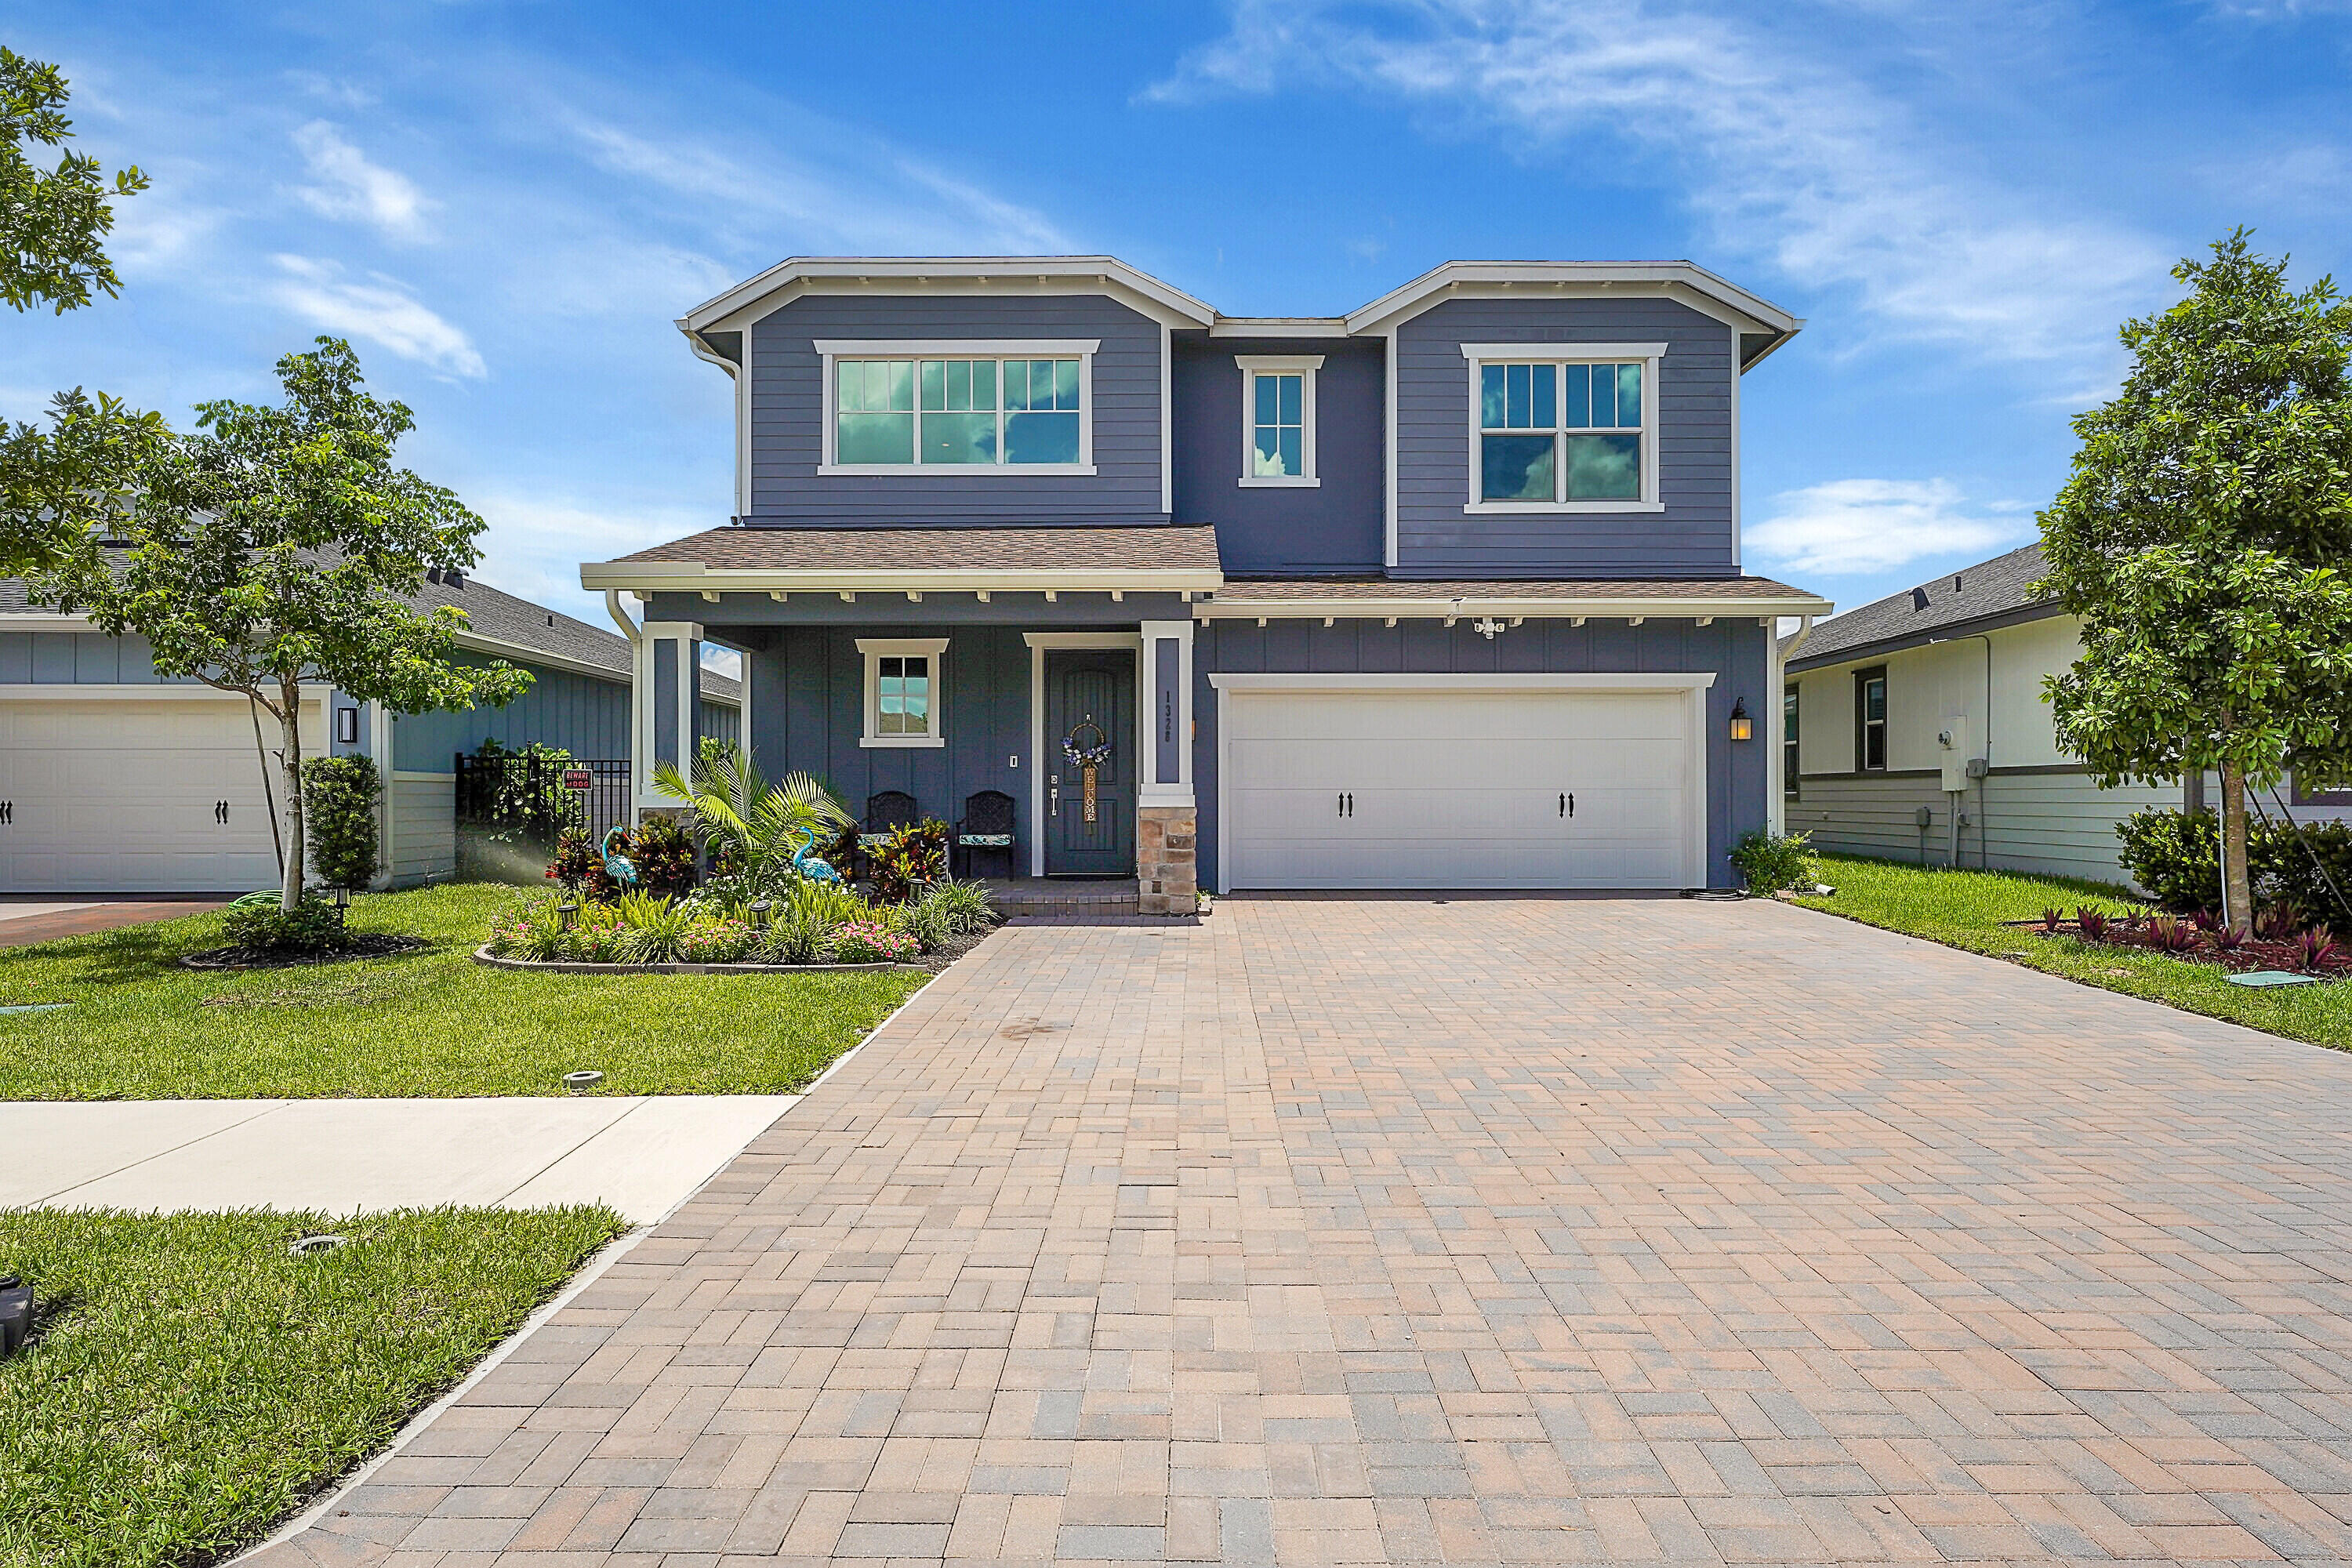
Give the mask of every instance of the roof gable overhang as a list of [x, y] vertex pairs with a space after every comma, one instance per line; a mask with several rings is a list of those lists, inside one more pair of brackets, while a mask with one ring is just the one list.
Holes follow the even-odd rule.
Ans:
[[1671, 299], [1737, 330], [1741, 334], [1741, 369], [1753, 365], [1803, 328], [1804, 321], [1688, 261], [1447, 261], [1343, 318], [1350, 335], [1385, 332], [1450, 299], [1657, 297]]
[[[2045, 600], [1926, 628], [1909, 630], [1849, 645], [1816, 651], [1809, 646], [1787, 660], [1787, 672], [1795, 674], [1882, 659], [1891, 655], [1948, 642], [1966, 639], [2069, 614], [2056, 600]], [[1819, 637], [1822, 629], [1816, 626], [1813, 635]]]
[[1218, 317], [1210, 306], [1112, 257], [873, 258], [791, 258], [692, 309], [675, 324], [691, 338], [708, 342], [704, 334], [740, 331], [804, 294], [1098, 294], [1107, 295], [1169, 328], [1208, 328]]

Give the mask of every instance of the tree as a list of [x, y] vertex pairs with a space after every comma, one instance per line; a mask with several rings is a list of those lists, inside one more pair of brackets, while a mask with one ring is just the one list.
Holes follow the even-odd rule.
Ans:
[[93, 289], [116, 296], [121, 282], [101, 244], [113, 225], [112, 201], [147, 189], [148, 178], [133, 164], [113, 174], [111, 192], [95, 157], [66, 150], [54, 169], [43, 171], [26, 154], [27, 142], [60, 149], [72, 137], [71, 123], [60, 110], [68, 98], [68, 85], [56, 66], [26, 58], [0, 45], [0, 298], [20, 312], [45, 300], [58, 314], [89, 304]]
[[122, 518], [136, 475], [170, 434], [159, 414], [138, 412], [101, 392], [94, 399], [77, 387], [53, 398], [47, 427], [0, 420], [0, 575], [25, 576], [57, 563], [72, 539], [112, 528]]
[[31, 579], [36, 599], [68, 613], [84, 611], [102, 632], [145, 637], [161, 675], [193, 677], [249, 699], [279, 725], [278, 805], [285, 830], [282, 908], [299, 905], [305, 858], [299, 719], [304, 685], [329, 685], [405, 712], [505, 704], [529, 688], [530, 674], [498, 662], [479, 668], [451, 663], [454, 635], [467, 624], [463, 612], [446, 606], [421, 613], [408, 603], [428, 570], [472, 567], [483, 522], [450, 492], [394, 465], [393, 447], [415, 424], [409, 408], [364, 393], [358, 360], [345, 342], [322, 336], [314, 351], [286, 355], [276, 367], [288, 398], [281, 407], [216, 401], [198, 405], [198, 432], [153, 444], [139, 466], [112, 547], [95, 531], [72, 539], [59, 563]]
[[2040, 521], [2049, 574], [2042, 586], [2082, 620], [2083, 656], [2047, 684], [2061, 744], [2080, 756], [2101, 786], [2216, 769], [2222, 779], [2221, 866], [2226, 913], [2235, 921], [2252, 916], [2245, 790], [2273, 787], [2288, 770], [2330, 784], [2352, 776], [2352, 584], [2337, 568], [2352, 557], [2352, 312], [2326, 277], [2298, 294], [2286, 286], [2286, 264], [2252, 252], [2244, 228], [2213, 246], [2210, 261], [2184, 260], [2172, 274], [2191, 289], [2178, 304], [2120, 330], [2134, 362], [2118, 396], [2074, 421], [2082, 443], [2069, 480]]

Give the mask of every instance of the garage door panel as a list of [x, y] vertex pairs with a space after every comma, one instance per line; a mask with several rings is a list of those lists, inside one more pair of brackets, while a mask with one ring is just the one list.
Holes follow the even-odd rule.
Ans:
[[1687, 699], [1683, 693], [1507, 692], [1459, 693], [1424, 690], [1234, 695], [1225, 710], [1225, 846], [1233, 887], [1677, 887], [1688, 880], [1696, 795]]

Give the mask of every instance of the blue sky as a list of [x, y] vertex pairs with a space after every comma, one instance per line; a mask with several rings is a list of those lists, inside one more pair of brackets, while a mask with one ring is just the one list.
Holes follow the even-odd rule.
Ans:
[[2070, 416], [2114, 385], [2116, 323], [2173, 298], [2168, 265], [2242, 222], [2305, 280], [2336, 267], [2352, 225], [2352, 0], [2128, 5], [1807, 0], [1744, 7], [1555, 0], [1022, 5], [396, 4], [220, 6], [9, 0], [0, 42], [67, 68], [84, 145], [153, 175], [117, 230], [124, 297], [71, 315], [0, 318], [0, 415], [31, 416], [60, 385], [100, 386], [183, 421], [199, 398], [272, 396], [271, 362], [324, 331], [354, 340], [375, 387], [419, 413], [404, 458], [488, 518], [487, 580], [586, 615], [575, 566], [725, 521], [730, 507], [727, 380], [688, 353], [671, 320], [718, 289], [790, 254], [1108, 251], [1234, 314], [1339, 313], [1447, 258], [1691, 258], [1811, 321], [1744, 387], [1748, 563], [1853, 605], [2024, 541], [2067, 467]]

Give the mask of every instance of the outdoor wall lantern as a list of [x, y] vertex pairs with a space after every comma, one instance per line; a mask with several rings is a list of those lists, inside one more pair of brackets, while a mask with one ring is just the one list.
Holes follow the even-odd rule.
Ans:
[[1748, 742], [1752, 737], [1752, 722], [1744, 706], [1744, 699], [1737, 700], [1729, 717], [1729, 738], [1736, 742]]

